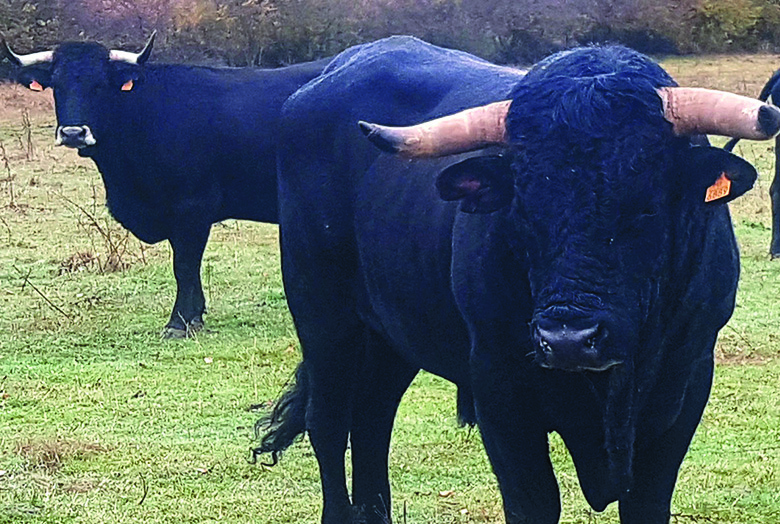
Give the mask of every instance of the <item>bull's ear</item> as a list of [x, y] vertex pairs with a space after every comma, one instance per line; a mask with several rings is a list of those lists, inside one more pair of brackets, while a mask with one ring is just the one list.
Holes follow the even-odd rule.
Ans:
[[701, 201], [714, 204], [726, 203], [744, 194], [752, 188], [757, 178], [756, 169], [747, 161], [723, 149], [712, 147], [692, 147], [688, 152], [687, 165], [687, 172], [693, 175], [695, 179], [695, 186], [700, 193]]
[[441, 198], [446, 201], [461, 200], [461, 211], [469, 213], [489, 213], [509, 204], [513, 196], [513, 181], [510, 162], [505, 156], [499, 155], [472, 157], [447, 167], [438, 175], [436, 185], [438, 191]]
[[141, 68], [135, 65], [130, 65], [119, 62], [116, 62], [113, 74], [113, 82], [117, 90], [126, 91], [132, 91], [141, 77]]
[[49, 71], [42, 68], [32, 66], [21, 69], [16, 76], [16, 81], [21, 84], [34, 91], [41, 91], [50, 86], [51, 82], [51, 75]]

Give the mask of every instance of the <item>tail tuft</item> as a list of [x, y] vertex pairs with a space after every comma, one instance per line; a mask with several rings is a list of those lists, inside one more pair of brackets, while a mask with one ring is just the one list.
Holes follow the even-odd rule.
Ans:
[[296, 370], [294, 383], [287, 389], [277, 401], [270, 412], [258, 420], [255, 425], [255, 437], [260, 440], [260, 445], [251, 450], [250, 463], [257, 463], [259, 455], [271, 454], [271, 463], [260, 463], [267, 466], [273, 466], [277, 464], [282, 453], [306, 432], [306, 408], [309, 396], [308, 375], [302, 362]]

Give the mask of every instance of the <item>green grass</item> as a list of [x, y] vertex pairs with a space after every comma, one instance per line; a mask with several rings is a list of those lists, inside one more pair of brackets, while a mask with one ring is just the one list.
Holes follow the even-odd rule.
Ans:
[[[286, 307], [278, 266], [277, 231], [274, 226], [232, 221], [214, 227], [204, 261], [204, 283], [208, 301], [207, 330], [186, 341], [165, 341], [159, 337], [175, 293], [168, 245], [145, 246], [122, 231], [104, 211], [101, 179], [91, 163], [51, 144], [53, 118], [47, 96], [1, 87], [0, 140], [6, 153], [0, 156], [0, 523], [61, 523], [318, 522], [321, 503], [317, 467], [308, 441], [294, 446], [275, 469], [247, 463], [257, 413], [248, 408], [274, 400], [290, 378], [299, 357], [297, 342]], [[754, 162], [762, 174], [757, 189], [731, 206], [743, 256], [743, 277], [734, 318], [722, 332], [717, 350], [719, 362], [711, 400], [680, 475], [673, 507], [675, 522], [743, 524], [780, 522], [780, 362], [778, 358], [780, 263], [768, 260], [769, 204], [767, 193], [774, 164], [770, 144], [744, 142], [737, 151]], [[398, 416], [390, 459], [397, 522], [424, 523], [502, 522], [500, 499], [477, 432], [456, 428], [453, 386], [435, 377], [422, 373], [406, 396]], [[754, 96], [780, 58], [760, 56], [677, 59], [668, 62], [669, 71], [686, 83], [722, 87]], [[551, 449], [563, 497], [563, 523], [617, 523], [615, 506], [600, 515], [589, 510], [582, 496], [570, 460], [559, 438], [551, 437]], [[27, 139], [20, 113], [32, 107], [34, 157], [27, 159]], [[114, 243], [114, 260], [107, 239]]]

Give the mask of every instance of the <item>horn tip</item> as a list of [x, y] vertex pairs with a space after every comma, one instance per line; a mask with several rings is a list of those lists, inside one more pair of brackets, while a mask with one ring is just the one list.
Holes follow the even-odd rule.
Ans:
[[16, 65], [20, 65], [18, 59], [15, 57], [6, 40], [3, 36], [0, 36], [0, 60], [7, 58], [11, 62]]
[[397, 153], [401, 151], [401, 143], [397, 140], [393, 140], [392, 135], [383, 132], [383, 126], [363, 121], [359, 121], [358, 125], [363, 134], [367, 137], [369, 141], [382, 151], [389, 153]]
[[765, 134], [769, 138], [773, 137], [780, 132], [780, 110], [779, 108], [767, 104], [760, 106], [758, 113], [758, 123], [759, 131]]

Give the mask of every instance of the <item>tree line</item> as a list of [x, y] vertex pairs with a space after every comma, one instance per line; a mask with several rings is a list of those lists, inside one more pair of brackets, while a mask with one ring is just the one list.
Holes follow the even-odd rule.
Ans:
[[410, 34], [442, 46], [461, 49], [498, 63], [529, 64], [554, 51], [576, 45], [603, 42], [622, 43], [643, 52], [658, 55], [710, 52], [780, 51], [780, 0], [0, 0], [0, 32], [16, 51], [27, 52], [48, 48], [65, 40], [97, 40], [116, 48], [138, 49], [153, 30], [158, 30], [155, 58], [159, 60], [238, 66], [259, 65], [271, 67], [329, 56], [349, 46], [396, 34]]

